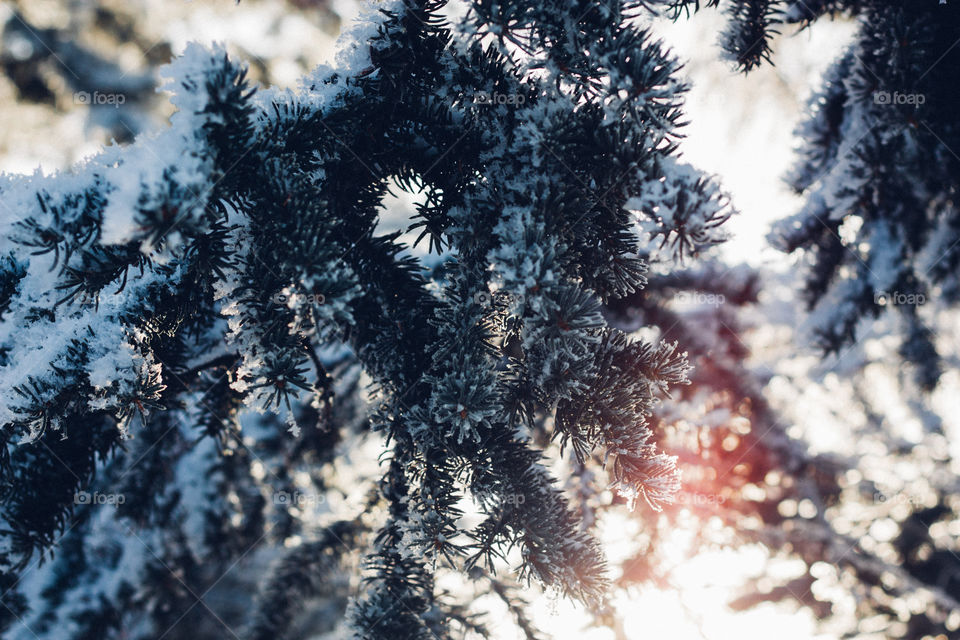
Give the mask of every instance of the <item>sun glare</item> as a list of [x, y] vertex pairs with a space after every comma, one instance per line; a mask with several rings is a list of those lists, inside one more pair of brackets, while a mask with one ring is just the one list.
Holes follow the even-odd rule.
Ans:
[[[779, 640], [832, 640], [831, 636], [818, 634], [813, 616], [806, 610], [797, 610], [785, 604], [762, 604], [744, 611], [734, 611], [728, 604], [743, 594], [743, 585], [751, 576], [770, 571], [768, 552], [758, 544], [734, 549], [704, 550], [690, 557], [690, 550], [703, 523], [691, 518], [680, 518], [682, 522], [662, 544], [672, 568], [665, 585], [617, 590], [609, 603], [616, 611], [617, 627], [588, 627], [589, 618], [583, 608], [553, 594], [544, 594], [534, 601], [532, 611], [537, 625], [547, 636], [562, 640], [708, 640], [768, 640], [774, 632]], [[611, 515], [603, 528], [605, 548], [613, 566], [628, 555], [633, 547], [630, 541], [636, 534], [636, 523], [626, 515]], [[779, 569], [787, 575], [794, 567], [785, 562]]]

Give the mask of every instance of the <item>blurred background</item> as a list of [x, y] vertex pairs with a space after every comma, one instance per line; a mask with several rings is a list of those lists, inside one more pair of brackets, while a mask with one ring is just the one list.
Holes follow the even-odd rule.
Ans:
[[[722, 284], [710, 295], [674, 295], [662, 311], [678, 318], [678, 335], [714, 335], [695, 354], [701, 377], [658, 417], [684, 462], [687, 487], [678, 504], [659, 515], [640, 505], [631, 513], [606, 491], [595, 524], [611, 560], [616, 589], [607, 612], [589, 613], [551, 594], [530, 589], [535, 624], [546, 637], [615, 640], [665, 637], [708, 640], [884, 638], [960, 638], [960, 519], [956, 460], [960, 458], [960, 317], [931, 301], [926, 310], [936, 325], [938, 350], [947, 356], [947, 370], [932, 394], [918, 392], [897, 355], [898, 341], [885, 316], [871, 325], [853, 347], [825, 359], [808, 344], [794, 258], [772, 249], [766, 239], [771, 223], [797, 211], [801, 201], [780, 180], [793, 161], [794, 130], [823, 71], [851, 39], [856, 25], [840, 19], [780, 37], [772, 62], [744, 77], [722, 61], [716, 41], [724, 19], [713, 11], [688, 19], [654, 21], [653, 29], [686, 65], [684, 73], [690, 83], [683, 153], [689, 163], [718, 175], [741, 213], [727, 225], [733, 238], [711, 258], [714, 279]], [[173, 107], [158, 89], [164, 65], [190, 42], [224, 42], [231, 55], [247, 63], [254, 82], [296, 90], [298, 78], [321, 63], [334, 64], [337, 36], [359, 12], [354, 0], [173, 0], [82, 1], [34, 0], [0, 3], [0, 123], [0, 170], [15, 173], [64, 171], [109, 144], [126, 144], [137, 135], [163, 126]], [[225, 620], [242, 616], [243, 602], [276, 552], [264, 548], [243, 559], [206, 599]], [[340, 466], [343, 503], [358, 502], [352, 478], [375, 478], [378, 442], [370, 440], [363, 454]], [[335, 610], [316, 604], [300, 612], [303, 637], [339, 637], [345, 632], [325, 617]], [[471, 606], [486, 613], [499, 638], [523, 638], [497, 599], [481, 596]], [[382, 229], [405, 229], [417, 200], [403, 192], [383, 206]], [[171, 637], [221, 637], [200, 608]], [[451, 575], [447, 588], [469, 594], [469, 585]], [[569, 470], [569, 462], [557, 456], [557, 470]], [[410, 252], [423, 257], [426, 247], [411, 245]], [[336, 509], [336, 500], [319, 511]]]

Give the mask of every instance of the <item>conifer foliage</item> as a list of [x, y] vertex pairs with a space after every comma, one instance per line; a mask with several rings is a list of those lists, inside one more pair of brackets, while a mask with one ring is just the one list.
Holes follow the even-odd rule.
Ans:
[[[804, 208], [778, 226], [771, 238], [782, 250], [801, 253], [808, 268], [804, 295], [813, 313], [811, 320], [815, 341], [828, 352], [841, 352], [856, 342], [862, 322], [893, 308], [902, 326], [901, 356], [915, 366], [916, 379], [923, 388], [934, 388], [943, 369], [926, 303], [939, 300], [954, 305], [960, 296], [960, 217], [956, 205], [960, 158], [960, 132], [955, 108], [960, 94], [960, 51], [956, 46], [960, 17], [958, 3], [939, 0], [870, 1], [866, 0], [743, 0], [724, 2], [713, 0], [705, 5], [726, 7], [731, 20], [724, 43], [729, 56], [746, 72], [768, 59], [772, 37], [786, 25], [805, 26], [820, 18], [841, 15], [856, 17], [859, 28], [854, 40], [824, 76], [822, 89], [810, 100], [810, 115], [797, 132], [801, 145], [800, 157], [787, 179], [790, 186], [805, 198]], [[666, 3], [677, 13], [700, 4], [686, 0]]]
[[[685, 384], [689, 367], [681, 345], [641, 341], [606, 325], [600, 305], [642, 289], [648, 251], [682, 259], [719, 240], [729, 207], [715, 184], [676, 158], [675, 134], [683, 92], [675, 62], [641, 26], [645, 3], [475, 2], [451, 19], [442, 1], [384, 3], [349, 35], [336, 69], [320, 68], [295, 93], [249, 87], [242, 64], [194, 44], [167, 69], [178, 110], [168, 129], [102, 153], [68, 174], [3, 178], [2, 274], [0, 278], [0, 506], [1, 624], [19, 637], [157, 638], [186, 618], [227, 570], [263, 541], [298, 531], [292, 506], [274, 497], [294, 468], [331, 464], [355, 432], [375, 431], [384, 439], [383, 474], [368, 509], [317, 534], [272, 574], [250, 627], [252, 637], [281, 637], [290, 620], [271, 604], [323, 590], [314, 571], [334, 571], [345, 552], [361, 548], [365, 585], [346, 614], [358, 639], [445, 638], [484, 627], [433, 585], [437, 567], [450, 566], [476, 579], [510, 561], [526, 577], [595, 606], [606, 589], [605, 560], [546, 466], [531, 435], [545, 429], [582, 462], [598, 451], [618, 492], [657, 510], [679, 486], [675, 458], [657, 448], [647, 417], [672, 386]], [[392, 182], [423, 196], [413, 227], [439, 258], [428, 266], [412, 258], [396, 234], [377, 234], [378, 214]], [[481, 519], [465, 526], [465, 498], [476, 503]], [[100, 509], [103, 496], [120, 504]]]

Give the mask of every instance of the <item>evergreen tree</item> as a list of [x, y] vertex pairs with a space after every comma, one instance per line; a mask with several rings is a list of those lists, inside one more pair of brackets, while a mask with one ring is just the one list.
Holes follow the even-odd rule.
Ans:
[[[509, 581], [491, 575], [506, 559], [528, 578], [595, 606], [608, 586], [603, 555], [546, 466], [535, 435], [546, 432], [585, 465], [596, 450], [620, 494], [658, 509], [671, 501], [679, 486], [675, 458], [658, 448], [648, 417], [669, 389], [687, 382], [688, 361], [677, 343], [632, 338], [604, 321], [602, 305], [644, 287], [645, 255], [656, 250], [681, 260], [718, 241], [730, 208], [714, 183], [675, 158], [683, 87], [675, 62], [637, 22], [645, 3], [474, 2], [464, 16], [448, 17], [444, 1], [388, 3], [349, 35], [337, 69], [320, 68], [295, 92], [251, 89], [243, 68], [220, 51], [192, 46], [168, 68], [178, 109], [168, 129], [103, 153], [68, 174], [4, 178], [0, 321], [2, 625], [16, 637], [126, 638], [183, 635], [227, 571], [265, 541], [307, 540], [273, 569], [247, 629], [256, 638], [291, 634], [290, 599], [320, 595], [356, 548], [365, 554], [362, 595], [345, 611], [356, 638], [448, 638], [484, 628], [454, 597], [435, 586], [437, 571], [451, 567], [508, 601], [520, 627], [534, 634]], [[317, 530], [304, 527], [298, 493], [306, 486], [325, 496], [328, 468], [371, 431], [385, 441], [382, 476], [362, 511]], [[379, 210], [392, 181], [423, 197], [413, 226], [439, 259], [427, 266], [409, 256], [395, 234], [376, 234]], [[466, 518], [469, 498], [480, 518]]]
[[[742, 0], [726, 2], [710, 0], [706, 6], [725, 6], [731, 20], [722, 41], [729, 56], [746, 72], [768, 60], [772, 39], [786, 25], [806, 26], [821, 18], [841, 15], [855, 17], [859, 26], [855, 39], [825, 75], [822, 90], [810, 100], [810, 117], [797, 131], [802, 143], [799, 160], [787, 180], [805, 198], [804, 209], [778, 226], [772, 240], [787, 252], [801, 252], [808, 269], [804, 294], [813, 314], [810, 321], [816, 342], [827, 352], [840, 353], [854, 344], [865, 322], [891, 308], [902, 324], [901, 357], [915, 366], [917, 382], [926, 390], [935, 387], [943, 368], [929, 314], [922, 313], [924, 304], [935, 300], [954, 305], [960, 296], [960, 217], [955, 204], [960, 169], [960, 133], [955, 106], [960, 95], [960, 52], [955, 46], [960, 18], [958, 3], [932, 0]], [[675, 16], [701, 4], [688, 0], [666, 1]]]
[[[797, 132], [803, 147], [787, 182], [806, 202], [801, 212], [779, 224], [771, 239], [784, 250], [799, 253], [807, 267], [804, 297], [813, 312], [807, 321], [824, 351], [846, 357], [858, 341], [873, 335], [868, 321], [892, 306], [904, 326], [900, 352], [922, 388], [933, 389], [944, 367], [935, 342], [934, 314], [922, 305], [956, 304], [959, 217], [954, 206], [958, 172], [955, 112], [951, 111], [960, 64], [955, 47], [959, 19], [955, 2], [883, 2], [719, 1], [658, 3], [673, 17], [709, 6], [726, 10], [729, 23], [720, 41], [729, 59], [746, 73], [769, 61], [776, 36], [789, 25], [805, 28], [821, 17], [855, 18], [859, 30], [846, 52], [825, 75], [823, 89], [810, 100], [810, 116]], [[691, 427], [677, 418], [695, 415], [696, 406], [664, 417], [678, 437], [660, 443], [679, 455], [685, 481], [679, 504], [704, 519], [721, 516], [725, 535], [704, 537], [703, 545], [761, 541], [770, 551], [798, 556], [807, 565], [804, 575], [772, 586], [767, 576], [732, 604], [739, 609], [767, 601], [795, 600], [826, 621], [836, 612], [835, 602], [813, 585], [832, 581], [855, 595], [855, 619], [869, 622], [869, 631], [896, 638], [952, 637], [960, 623], [960, 571], [954, 538], [942, 532], [957, 519], [954, 474], [939, 418], [920, 400], [908, 398], [906, 418], [926, 427], [917, 445], [889, 433], [862, 370], [847, 369], [859, 393], [849, 410], [865, 414], [866, 427], [855, 432], [862, 443], [856, 460], [810, 455], [803, 444], [787, 436], [788, 418], [771, 410], [755, 377], [740, 369], [744, 356], [737, 318], [721, 308], [674, 320], [673, 334], [687, 345], [695, 372], [692, 385], [683, 389], [679, 398], [727, 414], [714, 425], [706, 419]], [[648, 522], [645, 551], [627, 563], [623, 582], [667, 584], [668, 574], [652, 553], [661, 531], [670, 531], [672, 508]], [[672, 313], [652, 276], [643, 296], [617, 301], [620, 313], [671, 327]], [[665, 280], [668, 294], [685, 285], [740, 303], [750, 299], [708, 273], [677, 280], [676, 273]], [[922, 480], [890, 482], [889, 467], [922, 469]], [[782, 504], [807, 504], [807, 513], [783, 513]], [[879, 522], [895, 528], [880, 538], [871, 526]], [[824, 580], [824, 563], [836, 565], [836, 574]], [[841, 628], [852, 636], [868, 628]], [[879, 461], [870, 451], [885, 451]]]

